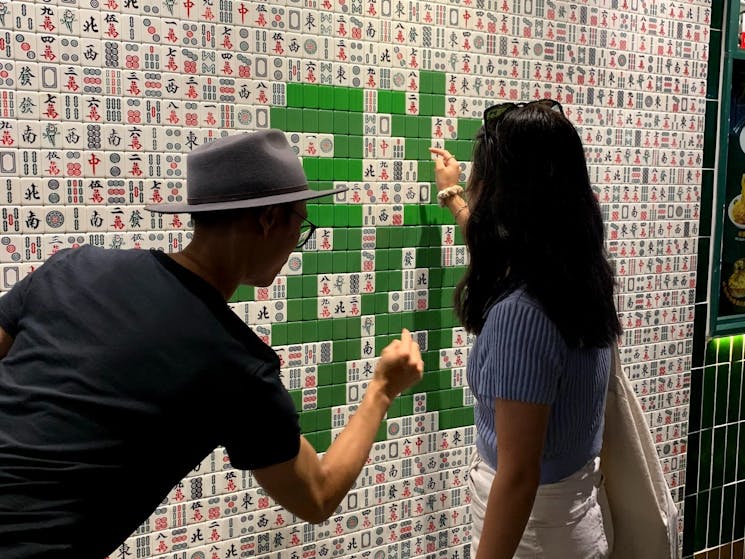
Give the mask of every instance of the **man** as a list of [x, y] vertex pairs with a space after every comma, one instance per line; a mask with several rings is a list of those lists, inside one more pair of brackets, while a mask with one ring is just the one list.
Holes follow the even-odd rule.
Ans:
[[[294, 404], [279, 380], [279, 359], [230, 309], [226, 302], [239, 285], [269, 286], [290, 254], [312, 234], [304, 201], [333, 193], [310, 191], [300, 163], [280, 131], [270, 130], [224, 138], [194, 150], [188, 157], [188, 204], [152, 206], [149, 211], [193, 213], [194, 239], [182, 252], [170, 255], [155, 251], [119, 251], [85, 247], [59, 252], [0, 300], [0, 558], [10, 559], [70, 557], [100, 559], [122, 542], [157, 507], [169, 490], [218, 445], [225, 445], [234, 467], [253, 470], [255, 478], [277, 502], [307, 521], [319, 522], [331, 515], [365, 464], [378, 426], [394, 397], [422, 378], [423, 365], [419, 350], [407, 331], [383, 350], [372, 381], [356, 414], [321, 460], [300, 433]], [[102, 510], [102, 497], [117, 495], [117, 509]]]

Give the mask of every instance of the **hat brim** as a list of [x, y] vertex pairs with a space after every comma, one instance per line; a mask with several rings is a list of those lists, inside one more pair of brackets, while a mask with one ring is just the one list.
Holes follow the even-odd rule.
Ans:
[[349, 187], [338, 187], [333, 189], [320, 191], [308, 190], [270, 196], [225, 202], [219, 202], [199, 204], [158, 204], [144, 206], [147, 211], [167, 214], [184, 213], [196, 213], [229, 210], [276, 205], [298, 201], [313, 199], [348, 191]]

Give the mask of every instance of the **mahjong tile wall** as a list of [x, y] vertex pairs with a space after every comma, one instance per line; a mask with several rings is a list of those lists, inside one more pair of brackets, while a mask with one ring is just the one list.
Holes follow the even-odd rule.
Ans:
[[[470, 536], [466, 471], [474, 443], [472, 399], [463, 379], [471, 341], [451, 311], [452, 293], [469, 260], [463, 241], [448, 212], [434, 204], [433, 170], [427, 147], [442, 146], [466, 163], [484, 108], [501, 100], [524, 101], [549, 96], [561, 101], [585, 142], [590, 174], [607, 222], [607, 244], [620, 280], [617, 303], [625, 331], [621, 356], [649, 420], [665, 473], [679, 503], [684, 483], [710, 12], [710, 0], [451, 0], [290, 0], [268, 3], [237, 0], [0, 0], [0, 182], [2, 193], [0, 288], [7, 290], [57, 250], [86, 243], [115, 248], [181, 249], [190, 239], [189, 215], [151, 215], [143, 205], [185, 198], [185, 157], [194, 147], [224, 135], [270, 127], [283, 129], [301, 159], [313, 189], [346, 184], [350, 191], [310, 207], [310, 219], [321, 226], [307, 248], [293, 255], [270, 288], [240, 288], [230, 305], [281, 356], [283, 380], [299, 408], [304, 434], [321, 453], [355, 411], [381, 348], [404, 327], [413, 330], [425, 354], [424, 382], [395, 402], [380, 430], [368, 464], [336, 514], [322, 525], [305, 524], [276, 506], [246, 472], [232, 470], [223, 449], [217, 449], [171, 492], [154, 513], [111, 557], [183, 559], [237, 557], [468, 557]], [[117, 499], [127, 499], [112, 487], [102, 494], [101, 512], [115, 519]]]

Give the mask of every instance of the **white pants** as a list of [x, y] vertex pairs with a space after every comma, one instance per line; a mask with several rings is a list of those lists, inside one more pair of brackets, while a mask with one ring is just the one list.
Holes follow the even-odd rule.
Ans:
[[[519, 559], [606, 559], [612, 549], [613, 530], [599, 466], [600, 458], [595, 458], [570, 477], [555, 483], [539, 486], [531, 514], [514, 557]], [[472, 557], [475, 558], [482, 530], [486, 507], [495, 471], [483, 461], [476, 450], [470, 467], [469, 486], [471, 492], [472, 538]]]

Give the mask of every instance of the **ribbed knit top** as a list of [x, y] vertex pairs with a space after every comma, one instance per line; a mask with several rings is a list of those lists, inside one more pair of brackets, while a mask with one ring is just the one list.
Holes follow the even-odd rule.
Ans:
[[555, 324], [551, 321], [538, 301], [519, 288], [493, 305], [488, 312], [486, 322], [469, 355], [467, 370], [468, 383], [475, 397], [475, 422], [477, 429], [477, 449], [484, 460], [496, 470], [498, 465], [498, 444], [495, 431], [495, 398], [533, 403], [549, 404], [551, 408], [541, 467], [541, 484], [553, 483], [570, 476], [600, 452], [604, 421], [604, 410], [610, 363], [610, 348], [568, 348]]

